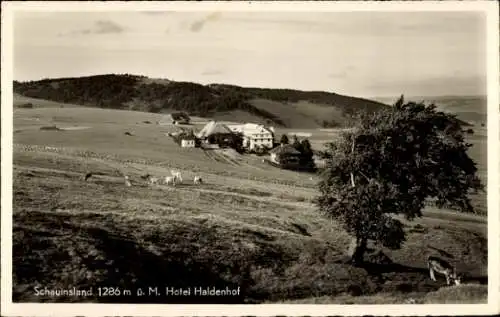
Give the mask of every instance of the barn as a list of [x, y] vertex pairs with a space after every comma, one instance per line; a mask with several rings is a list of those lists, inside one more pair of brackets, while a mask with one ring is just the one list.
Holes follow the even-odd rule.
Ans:
[[290, 144], [281, 144], [275, 148], [270, 151], [270, 161], [277, 164], [284, 166], [298, 165], [300, 162], [301, 153], [297, 150]]
[[198, 138], [205, 140], [207, 140], [210, 136], [218, 134], [225, 135], [231, 136], [234, 133], [224, 124], [219, 122], [213, 121], [211, 121], [206, 124], [198, 134]]

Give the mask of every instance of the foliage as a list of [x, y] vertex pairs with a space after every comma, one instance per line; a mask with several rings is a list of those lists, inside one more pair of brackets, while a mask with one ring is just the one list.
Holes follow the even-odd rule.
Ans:
[[305, 139], [300, 142], [298, 149], [301, 154], [300, 159], [300, 166], [306, 169], [313, 169], [315, 168], [314, 155], [311, 145], [308, 139]]
[[288, 134], [284, 134], [281, 136], [280, 143], [281, 144], [289, 144], [289, 139], [287, 135]]
[[188, 114], [184, 112], [176, 112], [171, 114], [172, 119], [178, 122], [183, 122], [188, 123], [190, 122], [190, 118]]
[[267, 155], [268, 154], [270, 149], [266, 146], [262, 145], [257, 145], [254, 150], [253, 150], [249, 153], [254, 153], [259, 156]]
[[299, 140], [296, 135], [292, 135], [292, 146], [300, 153], [298, 161], [297, 163], [293, 157], [290, 163], [290, 158], [284, 157], [282, 158], [283, 162], [280, 162], [284, 165], [296, 165], [295, 169], [307, 171], [311, 170], [315, 170], [315, 164], [313, 156], [314, 154], [310, 143], [308, 139], [304, 139], [300, 141]]
[[468, 194], [483, 188], [476, 174], [477, 170], [475, 162], [468, 156], [467, 149], [472, 145], [465, 143], [461, 127], [453, 115], [437, 111], [435, 106], [411, 102], [404, 104], [403, 96], [394, 106], [372, 115], [358, 114], [358, 123], [355, 129], [344, 133], [337, 143], [329, 143], [322, 155], [327, 161], [327, 166], [323, 173], [323, 180], [319, 183], [320, 196], [315, 199], [320, 211], [340, 221], [346, 230], [357, 238], [356, 251], [353, 255], [353, 262], [361, 261], [366, 247], [367, 240], [375, 240], [392, 249], [400, 248], [405, 239], [402, 223], [390, 216], [394, 214], [402, 214], [409, 220], [422, 216], [425, 199], [434, 198], [438, 207], [452, 205], [469, 212], [473, 211]]
[[170, 135], [175, 142], [179, 145], [181, 145], [181, 142], [183, 138], [188, 137], [191, 139], [193, 139], [195, 142], [195, 146], [198, 147], [200, 143], [200, 141], [195, 135], [194, 131], [191, 129], [189, 130], [185, 130], [181, 132], [178, 134], [172, 134]]
[[204, 85], [188, 82], [175, 82], [161, 83], [146, 81], [146, 77], [126, 74], [122, 75], [110, 74], [75, 78], [61, 78], [24, 82], [14, 81], [14, 92], [29, 97], [45, 99], [53, 101], [105, 108], [137, 110], [158, 113], [164, 110], [176, 110], [183, 111], [189, 114], [209, 117], [219, 112], [226, 112], [236, 110], [241, 110], [264, 119], [271, 124], [286, 126], [285, 122], [280, 118], [271, 112], [252, 105], [250, 101], [257, 98], [266, 99], [281, 102], [291, 102], [306, 101], [337, 106], [347, 114], [356, 111], [378, 111], [387, 105], [373, 101], [325, 92], [310, 92], [285, 89], [271, 89], [249, 88], [227, 85]]
[[243, 135], [240, 133], [215, 133], [208, 136], [208, 142], [212, 144], [217, 144], [221, 147], [223, 148], [225, 147], [229, 147], [234, 149], [239, 152], [243, 152]]

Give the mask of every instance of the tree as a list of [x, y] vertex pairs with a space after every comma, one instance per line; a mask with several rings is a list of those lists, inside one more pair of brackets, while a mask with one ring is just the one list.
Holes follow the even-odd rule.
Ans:
[[453, 206], [462, 211], [474, 212], [469, 197], [470, 192], [482, 190], [483, 186], [477, 176], [476, 163], [467, 155], [467, 149], [472, 145], [465, 143], [462, 130], [454, 115], [438, 112], [435, 106], [411, 102], [404, 104], [403, 95], [394, 105], [372, 115], [358, 115], [357, 125], [351, 131], [343, 133], [339, 141], [327, 144], [327, 149], [321, 154], [327, 161], [322, 180], [319, 184], [320, 195], [315, 199], [320, 211], [342, 223], [345, 230], [355, 237], [356, 245], [350, 259], [355, 264], [362, 264], [368, 240], [373, 240], [391, 249], [399, 249], [405, 241], [405, 235], [402, 223], [391, 216], [401, 213], [408, 221], [422, 216], [425, 199], [435, 199], [437, 207]]
[[281, 137], [280, 142], [280, 144], [289, 144], [289, 139], [287, 135], [285, 134], [284, 133]]
[[298, 150], [301, 152], [300, 165], [308, 169], [316, 167], [315, 166], [315, 164], [313, 156], [314, 156], [314, 152], [313, 151], [310, 143], [308, 139], [305, 139], [300, 142], [300, 146]]
[[302, 153], [302, 145], [298, 139], [298, 138], [295, 134], [292, 136], [292, 140], [291, 144], [295, 149], [301, 153]]
[[241, 133], [236, 133], [233, 135], [231, 147], [237, 151], [239, 153], [243, 153], [244, 151], [243, 145], [244, 139], [244, 135]]

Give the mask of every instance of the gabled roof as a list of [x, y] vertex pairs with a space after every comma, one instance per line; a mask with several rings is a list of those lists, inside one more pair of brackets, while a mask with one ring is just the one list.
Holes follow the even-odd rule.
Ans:
[[244, 123], [246, 124], [234, 125], [230, 125], [229, 128], [234, 131], [240, 131], [244, 133], [245, 134], [266, 133], [273, 133], [273, 131], [269, 129], [262, 125], [253, 123]]
[[273, 132], [264, 126], [259, 124], [247, 123], [246, 123], [244, 127], [245, 131], [248, 131], [252, 133], [271, 133]]
[[285, 155], [283, 154], [290, 155], [298, 155], [302, 154], [291, 145], [289, 144], [284, 144], [286, 145], [281, 145], [269, 151], [269, 153], [280, 155]]
[[207, 137], [210, 135], [218, 133], [233, 133], [226, 125], [215, 121], [210, 121], [210, 122], [206, 124], [198, 134], [198, 137], [201, 138]]

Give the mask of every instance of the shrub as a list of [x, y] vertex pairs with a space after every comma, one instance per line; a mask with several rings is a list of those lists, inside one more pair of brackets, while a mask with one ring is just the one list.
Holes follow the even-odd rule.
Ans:
[[29, 109], [34, 108], [34, 105], [31, 103], [25, 103], [17, 105], [17, 108], [24, 108]]

